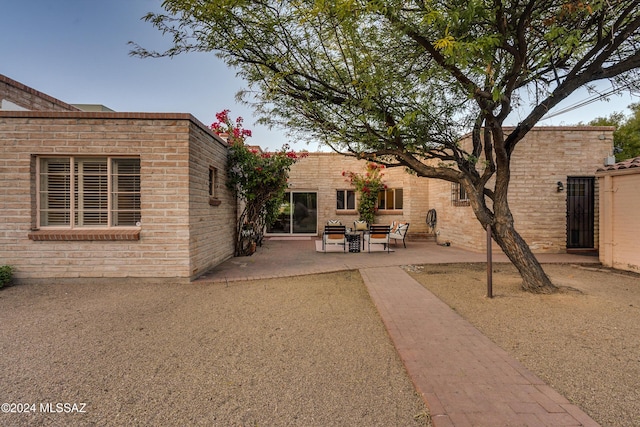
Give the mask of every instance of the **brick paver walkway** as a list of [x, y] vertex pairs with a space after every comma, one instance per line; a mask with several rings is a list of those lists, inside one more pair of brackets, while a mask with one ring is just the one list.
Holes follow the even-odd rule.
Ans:
[[530, 372], [400, 268], [388, 267], [359, 269], [364, 281], [414, 385], [429, 407], [434, 427], [461, 426], [599, 426], [590, 417]]

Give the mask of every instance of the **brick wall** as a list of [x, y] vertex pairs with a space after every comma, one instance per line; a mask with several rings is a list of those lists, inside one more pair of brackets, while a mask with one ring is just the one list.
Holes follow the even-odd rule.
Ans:
[[[200, 122], [187, 114], [11, 112], [0, 112], [0, 142], [3, 152], [0, 162], [0, 202], [3, 214], [0, 218], [0, 264], [14, 265], [16, 279], [47, 279], [144, 277], [187, 280], [233, 255], [233, 208], [232, 197], [223, 185], [219, 189], [220, 205], [209, 205], [207, 182], [209, 164], [223, 169], [226, 156], [223, 143], [211, 135]], [[29, 239], [35, 225], [35, 175], [36, 155], [131, 155], [140, 157], [141, 177], [141, 223], [138, 239], [53, 241]]]
[[22, 84], [5, 76], [0, 74], [0, 103], [5, 100], [17, 105], [27, 110], [58, 111], [79, 111], [77, 108], [36, 90]]
[[[198, 276], [217, 264], [233, 255], [236, 211], [236, 200], [232, 192], [228, 190], [225, 183], [226, 178], [227, 146], [212, 141], [209, 132], [191, 122], [191, 143], [189, 153], [190, 200], [189, 204], [190, 264], [189, 270], [192, 277]], [[214, 197], [209, 197], [209, 172], [210, 168], [214, 179], [213, 188]]]
[[[307, 157], [299, 160], [291, 169], [289, 182], [291, 191], [303, 191], [318, 192], [318, 233], [322, 232], [323, 227], [329, 219], [338, 219], [348, 226], [352, 226], [354, 221], [358, 219], [357, 211], [337, 211], [336, 206], [336, 191], [340, 189], [346, 190], [353, 189], [342, 172], [349, 171], [360, 173], [364, 172], [366, 164], [365, 160], [360, 160], [335, 153], [310, 153]], [[383, 182], [390, 188], [403, 188], [403, 211], [380, 211], [376, 218], [376, 222], [388, 224], [392, 221], [410, 222], [409, 236], [427, 232], [425, 219], [428, 208], [428, 180], [411, 175], [406, 173], [403, 168], [388, 168], [383, 170]]]
[[[556, 192], [556, 182], [561, 181], [566, 189], [567, 177], [588, 176], [593, 177], [597, 168], [603, 165], [604, 158], [612, 153], [612, 127], [542, 127], [533, 129], [518, 146], [513, 154], [509, 200], [517, 230], [527, 242], [533, 251], [539, 253], [561, 253], [566, 251], [566, 192]], [[474, 215], [471, 206], [453, 206], [451, 200], [451, 183], [433, 180], [430, 189], [431, 198], [430, 204], [438, 212], [438, 242], [449, 241], [453, 244], [472, 250], [483, 251], [486, 246], [486, 234]], [[595, 231], [597, 250], [598, 222], [598, 190], [596, 182]]]

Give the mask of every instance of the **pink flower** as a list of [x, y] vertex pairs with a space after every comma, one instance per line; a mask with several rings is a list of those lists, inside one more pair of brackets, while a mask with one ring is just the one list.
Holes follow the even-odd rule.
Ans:
[[219, 122], [221, 122], [226, 123], [228, 120], [228, 113], [231, 111], [228, 109], [226, 109], [218, 113], [216, 113], [216, 117]]

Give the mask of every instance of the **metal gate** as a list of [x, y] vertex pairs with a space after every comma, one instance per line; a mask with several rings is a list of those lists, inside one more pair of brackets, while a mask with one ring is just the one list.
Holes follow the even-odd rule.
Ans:
[[592, 177], [567, 177], [567, 248], [584, 249], [590, 249], [594, 248], [594, 185], [595, 179]]

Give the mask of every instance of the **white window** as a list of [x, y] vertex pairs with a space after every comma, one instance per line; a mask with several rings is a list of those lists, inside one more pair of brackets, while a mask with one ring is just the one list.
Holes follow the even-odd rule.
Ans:
[[94, 157], [40, 157], [38, 164], [38, 227], [90, 228], [102, 228], [124, 226], [135, 226], [140, 220], [140, 158]]
[[356, 198], [354, 190], [337, 190], [337, 199], [336, 210], [355, 210], [355, 202]]
[[378, 197], [378, 209], [383, 210], [403, 210], [403, 189], [387, 189], [379, 192]]

